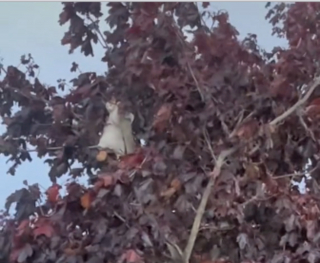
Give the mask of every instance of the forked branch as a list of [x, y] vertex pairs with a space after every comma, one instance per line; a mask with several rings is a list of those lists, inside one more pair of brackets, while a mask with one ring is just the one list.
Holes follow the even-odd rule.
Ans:
[[269, 123], [272, 126], [274, 126], [278, 124], [289, 116], [293, 113], [302, 105], [307, 101], [314, 91], [320, 84], [320, 77], [316, 77], [305, 95], [299, 100], [291, 107], [289, 109]]
[[[189, 238], [185, 249], [183, 255], [183, 259], [184, 263], [189, 263], [190, 258], [199, 230], [203, 215], [213, 186], [214, 186], [216, 178], [220, 175], [222, 167], [226, 158], [235, 152], [240, 146], [233, 148], [223, 151], [217, 159], [214, 169], [210, 177], [209, 183], [206, 187], [199, 205], [193, 224]], [[316, 77], [307, 92], [302, 98], [286, 111], [282, 114], [269, 123], [270, 126], [275, 126], [279, 124], [294, 112], [307, 101], [314, 91], [320, 84], [320, 77]], [[208, 140], [206, 144], [211, 144]], [[211, 157], [215, 160], [215, 155]], [[211, 145], [208, 145], [209, 149], [211, 148]]]
[[197, 212], [191, 231], [188, 241], [188, 242], [183, 255], [185, 263], [189, 261], [199, 229], [208, 199], [210, 195], [213, 186], [217, 177], [220, 175], [222, 166], [223, 166], [224, 162], [227, 157], [235, 152], [238, 148], [236, 147], [237, 148], [232, 148], [221, 152], [221, 153], [217, 159], [214, 169], [210, 177], [209, 183], [207, 185], [202, 197], [199, 207], [198, 206]]

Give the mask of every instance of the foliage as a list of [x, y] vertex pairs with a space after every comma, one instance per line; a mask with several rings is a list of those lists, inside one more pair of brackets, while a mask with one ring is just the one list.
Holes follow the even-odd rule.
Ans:
[[[59, 96], [59, 88], [63, 89], [65, 81], [61, 80], [58, 88], [42, 84], [34, 74], [38, 67], [31, 57], [23, 57], [21, 63], [27, 66], [26, 74], [13, 66], [3, 69], [4, 77], [0, 84], [0, 113], [7, 130], [0, 139], [1, 152], [14, 163], [9, 172], [13, 175], [19, 164], [27, 160], [32, 161], [27, 145], [32, 145], [40, 158], [45, 157], [50, 169], [51, 186], [43, 195], [37, 185], [27, 185], [8, 197], [6, 208], [16, 201], [16, 212], [12, 220], [3, 215], [0, 237], [0, 262], [126, 262], [130, 263], [147, 262], [320, 262], [319, 188], [318, 141], [320, 108], [318, 82], [320, 51], [320, 4], [305, 2], [290, 4], [280, 3], [268, 8], [267, 18], [273, 26], [273, 33], [288, 40], [288, 48], [275, 47], [269, 54], [257, 45], [257, 35], [251, 34], [240, 42], [238, 32], [229, 22], [227, 13], [210, 11], [210, 3], [202, 2], [203, 13], [195, 3], [162, 2], [108, 3], [109, 11], [106, 21], [111, 30], [101, 33], [98, 20], [102, 18], [101, 2], [64, 2], [59, 24], [70, 24], [61, 42], [72, 50], [79, 49], [87, 56], [93, 55], [94, 43], [102, 44], [106, 50], [102, 60], [107, 63], [108, 71], [104, 77], [91, 72], [83, 73], [71, 81], [75, 87], [65, 96]], [[112, 100], [118, 102], [119, 110], [135, 115], [132, 126], [135, 137], [146, 141], [146, 145], [140, 145], [135, 152], [117, 158], [97, 147], [108, 113], [104, 104]], [[66, 173], [75, 178], [87, 173], [90, 178], [90, 186], [86, 187], [75, 182], [68, 184], [65, 195], [60, 196], [57, 178]], [[306, 192], [301, 194], [291, 180], [299, 181], [306, 179]], [[310, 160], [310, 175], [307, 179], [305, 167]], [[212, 27], [204, 24], [204, 19], [212, 20]], [[12, 107], [19, 104], [19, 110], [13, 115]], [[186, 40], [186, 25], [192, 41]], [[78, 65], [74, 62], [70, 71], [77, 71]], [[81, 168], [71, 168], [75, 162], [81, 163]]]

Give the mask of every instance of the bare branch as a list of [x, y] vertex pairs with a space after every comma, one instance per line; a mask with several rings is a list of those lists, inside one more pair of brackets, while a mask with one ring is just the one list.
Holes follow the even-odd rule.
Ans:
[[298, 100], [295, 104], [282, 114], [269, 123], [272, 126], [274, 126], [280, 123], [281, 122], [293, 113], [302, 105], [306, 102], [320, 83], [320, 77], [318, 77], [314, 79], [313, 82], [310, 87], [306, 94], [304, 95], [302, 99]]
[[184, 259], [184, 263], [188, 263], [195, 243], [196, 238], [198, 234], [203, 215], [205, 211], [205, 208], [207, 204], [209, 196], [210, 196], [211, 190], [215, 183], [216, 178], [220, 175], [222, 166], [223, 166], [225, 159], [232, 154], [239, 148], [235, 147], [221, 152], [221, 153], [217, 159], [214, 170], [210, 176], [210, 179], [208, 184], [204, 192], [199, 206], [194, 221], [188, 241], [187, 245], [183, 254]]

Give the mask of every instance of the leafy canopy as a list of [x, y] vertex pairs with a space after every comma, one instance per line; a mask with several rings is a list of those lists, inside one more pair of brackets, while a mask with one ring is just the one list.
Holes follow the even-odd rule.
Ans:
[[[58, 87], [46, 86], [35, 76], [38, 67], [31, 56], [23, 56], [20, 62], [26, 66], [26, 73], [13, 66], [1, 69], [3, 78], [0, 83], [0, 114], [7, 130], [0, 138], [0, 151], [14, 163], [8, 172], [13, 175], [20, 164], [27, 160], [32, 161], [30, 151], [35, 151], [50, 167], [49, 176], [53, 185], [43, 193], [37, 185], [27, 185], [7, 198], [6, 209], [16, 202], [14, 217], [9, 219], [4, 212], [1, 220], [0, 241], [0, 262], [38, 263], [119, 262], [135, 263], [147, 262], [320, 262], [319, 237], [319, 135], [320, 92], [319, 85], [320, 35], [320, 3], [268, 4], [266, 17], [273, 27], [273, 34], [288, 39], [288, 48], [275, 47], [271, 53], [258, 47], [256, 34], [250, 34], [242, 42], [238, 38], [238, 32], [229, 22], [227, 12], [211, 12], [209, 3], [151, 2], [107, 3], [109, 10], [104, 22], [100, 2], [66, 2], [63, 6], [59, 21], [60, 25], [68, 24], [69, 28], [60, 43], [69, 47], [70, 53], [79, 48], [85, 56], [93, 55], [94, 44], [102, 45], [106, 50], [102, 61], [107, 62], [108, 72], [103, 77], [92, 72], [82, 73], [71, 81], [74, 87], [65, 96], [59, 95], [59, 89], [64, 89], [65, 80], [60, 80]], [[61, 195], [57, 179], [65, 173], [75, 178], [86, 174], [90, 177], [89, 187], [73, 182], [66, 185], [66, 195]], [[111, 120], [116, 120], [119, 129], [110, 137], [101, 137]], [[305, 179], [306, 191], [301, 193], [293, 183]], [[110, 30], [101, 33], [98, 21], [109, 24]], [[77, 71], [79, 66], [74, 62], [70, 71]], [[130, 145], [120, 141], [129, 135]], [[186, 26], [192, 41], [186, 41]], [[74, 162], [81, 163], [80, 168], [73, 168]], [[19, 110], [13, 113], [14, 105], [19, 105]], [[208, 27], [203, 20], [213, 22]], [[138, 144], [139, 139], [143, 139], [145, 144]]]

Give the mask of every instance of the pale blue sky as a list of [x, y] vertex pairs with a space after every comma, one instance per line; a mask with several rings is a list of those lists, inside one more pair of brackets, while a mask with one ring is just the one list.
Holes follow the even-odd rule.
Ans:
[[[74, 61], [78, 63], [82, 71], [94, 71], [102, 73], [106, 71], [106, 65], [100, 61], [104, 51], [98, 44], [94, 49], [96, 57], [84, 57], [78, 50], [71, 55], [68, 54], [68, 47], [60, 45], [60, 41], [66, 29], [58, 24], [59, 13], [63, 10], [61, 2], [0, 2], [0, 56], [3, 60], [5, 66], [11, 65], [18, 66], [21, 55], [31, 53], [37, 63], [41, 68], [39, 77], [40, 81], [49, 84], [56, 85], [56, 80], [60, 78], [64, 78], [68, 80], [72, 79], [74, 75], [70, 72], [71, 63]], [[265, 2], [212, 2], [211, 5], [215, 10], [219, 9], [223, 9], [229, 12], [231, 22], [244, 37], [248, 33], [254, 33], [258, 35], [258, 40], [261, 46], [269, 50], [278, 45], [284, 46], [286, 42], [271, 36], [271, 27], [264, 19], [266, 13]], [[27, 180], [29, 184], [38, 183], [46, 188], [51, 184], [47, 175], [49, 170], [42, 160], [35, 157], [32, 163], [25, 163], [19, 167], [14, 177], [6, 174], [8, 167], [6, 163], [7, 158], [0, 155], [0, 176], [2, 176], [0, 187], [0, 208], [2, 208], [6, 197], [15, 190], [23, 186], [22, 181]], [[66, 182], [66, 178], [62, 178], [61, 183]]]

